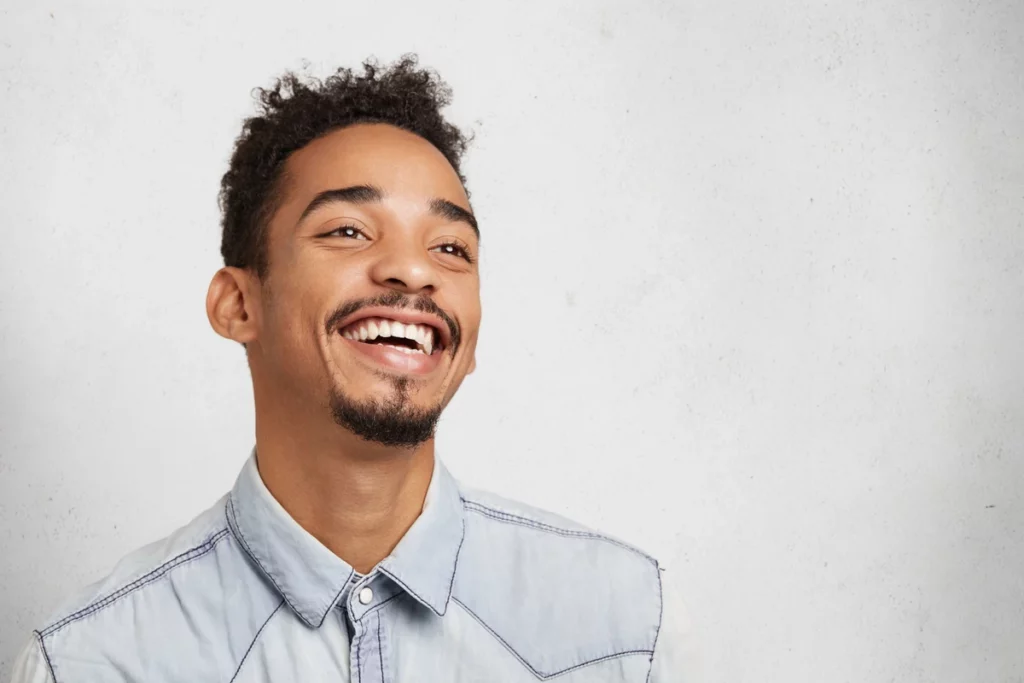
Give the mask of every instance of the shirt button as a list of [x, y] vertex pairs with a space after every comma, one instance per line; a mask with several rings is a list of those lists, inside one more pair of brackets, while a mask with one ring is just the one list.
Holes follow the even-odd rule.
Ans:
[[368, 605], [373, 599], [373, 593], [372, 589], [368, 587], [363, 587], [358, 594], [358, 598], [361, 604]]

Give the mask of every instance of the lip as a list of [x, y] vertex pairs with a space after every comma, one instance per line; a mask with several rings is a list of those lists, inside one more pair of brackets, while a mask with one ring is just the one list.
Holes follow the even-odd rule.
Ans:
[[431, 373], [440, 365], [444, 350], [439, 350], [428, 356], [422, 353], [407, 353], [384, 344], [370, 344], [359, 341], [347, 339], [337, 332], [337, 337], [340, 341], [350, 345], [355, 352], [362, 354], [371, 360], [392, 370], [406, 374], [419, 375], [426, 375]]
[[[341, 336], [341, 330], [355, 322], [368, 318], [383, 318], [397, 321], [406, 324], [422, 324], [435, 328], [440, 336], [441, 352], [448, 351], [451, 341], [451, 335], [447, 324], [438, 316], [419, 311], [407, 309], [398, 309], [386, 307], [368, 307], [357, 311], [340, 322], [335, 329], [335, 333]], [[375, 346], [360, 343], [360, 346]]]

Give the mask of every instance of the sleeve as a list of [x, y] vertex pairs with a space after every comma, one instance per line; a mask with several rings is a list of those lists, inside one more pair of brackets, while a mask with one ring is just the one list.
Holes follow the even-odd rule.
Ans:
[[30, 642], [26, 644], [15, 660], [10, 683], [54, 683], [39, 641], [34, 635]]
[[662, 595], [662, 616], [648, 681], [652, 683], [701, 683], [705, 680], [700, 647], [678, 584], [678, 575], [671, 570], [663, 568], [661, 573]]

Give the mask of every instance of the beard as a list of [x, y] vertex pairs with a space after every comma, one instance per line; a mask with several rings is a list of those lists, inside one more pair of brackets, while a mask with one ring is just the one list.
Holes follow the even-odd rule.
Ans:
[[432, 439], [443, 408], [441, 404], [427, 408], [415, 407], [409, 400], [409, 378], [387, 377], [394, 387], [394, 392], [385, 399], [376, 398], [360, 401], [355, 400], [336, 387], [332, 387], [330, 398], [330, 408], [335, 422], [365, 440], [387, 446], [412, 448]]

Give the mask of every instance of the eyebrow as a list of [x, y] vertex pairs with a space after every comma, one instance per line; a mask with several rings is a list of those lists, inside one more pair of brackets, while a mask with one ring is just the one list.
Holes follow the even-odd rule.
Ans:
[[299, 218], [299, 223], [317, 209], [327, 204], [341, 202], [357, 204], [380, 203], [384, 197], [384, 192], [378, 187], [370, 185], [359, 185], [342, 188], [325, 190], [317, 194], [306, 207]]
[[470, 225], [479, 239], [480, 233], [476, 219], [472, 213], [453, 203], [445, 199], [435, 198], [430, 203], [430, 212], [435, 215], [454, 221], [461, 221]]
[[[303, 211], [299, 219], [299, 223], [317, 209], [327, 204], [341, 202], [360, 204], [381, 203], [386, 195], [380, 187], [372, 185], [358, 185], [343, 188], [331, 189], [320, 192], [313, 198]], [[429, 202], [429, 210], [431, 214], [454, 221], [466, 222], [474, 231], [478, 239], [480, 234], [476, 218], [471, 212], [446, 199], [436, 198]]]

